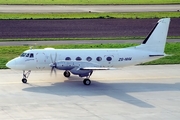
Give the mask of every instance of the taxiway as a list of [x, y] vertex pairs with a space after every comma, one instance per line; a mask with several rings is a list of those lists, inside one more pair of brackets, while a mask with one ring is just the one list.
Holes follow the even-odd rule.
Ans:
[[4, 13], [41, 13], [51, 13], [68, 12], [147, 12], [164, 11], [179, 11], [180, 9], [180, 5], [178, 4], [174, 5], [0, 5], [0, 11]]
[[81, 78], [74, 76], [68, 79], [62, 76], [63, 71], [58, 71], [57, 77], [53, 76], [50, 77], [50, 71], [32, 71], [32, 72], [28, 80], [28, 84], [21, 83], [22, 71], [6, 70], [0, 70], [0, 119], [7, 120], [46, 120], [50, 119], [55, 120], [95, 120], [121, 120], [119, 119], [128, 120], [161, 120], [159, 119], [168, 120], [179, 120], [180, 116], [180, 73], [179, 75], [180, 65], [155, 65], [153, 66], [135, 66], [124, 68], [119, 70], [103, 71], [95, 71], [91, 77], [92, 83], [90, 86], [84, 86]]

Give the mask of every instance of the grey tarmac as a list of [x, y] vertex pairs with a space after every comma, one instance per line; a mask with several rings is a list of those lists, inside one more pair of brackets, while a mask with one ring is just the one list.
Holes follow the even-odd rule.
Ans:
[[84, 86], [80, 77], [73, 76], [68, 79], [62, 76], [63, 71], [58, 71], [57, 77], [53, 76], [50, 77], [50, 71], [32, 71], [32, 72], [28, 80], [28, 84], [21, 83], [22, 71], [9, 70], [0, 70], [0, 119], [5, 120], [50, 120], [48, 119], [57, 120], [107, 120], [162, 120], [179, 120], [180, 116], [180, 73], [179, 75], [180, 65], [155, 65], [153, 66], [134, 66], [123, 68], [119, 70], [103, 71], [95, 71], [91, 77], [92, 83], [90, 86]]
[[147, 12], [164, 11], [179, 11], [180, 9], [180, 5], [178, 4], [176, 5], [0, 5], [0, 12], [9, 13], [9, 12], [14, 13], [49, 13], [66, 12]]
[[69, 12], [147, 12], [164, 11], [179, 11], [180, 9], [180, 5], [178, 4], [174, 5], [0, 5], [0, 12], [3, 13], [52, 13]]

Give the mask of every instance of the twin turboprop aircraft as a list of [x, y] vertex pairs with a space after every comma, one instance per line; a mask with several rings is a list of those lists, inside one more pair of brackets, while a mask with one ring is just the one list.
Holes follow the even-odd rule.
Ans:
[[64, 70], [64, 77], [70, 77], [70, 74], [79, 75], [79, 77], [86, 77], [83, 81], [84, 85], [90, 85], [91, 83], [90, 79], [89, 79], [92, 74], [94, 70], [109, 70], [127, 66], [133, 65], [158, 59], [165, 56], [164, 50], [168, 32], [170, 20], [170, 18], [163, 18], [165, 19], [160, 19], [149, 34], [142, 43], [143, 44], [133, 47], [126, 48], [120, 49], [67, 49], [55, 49], [51, 48], [39, 49], [32, 49], [24, 51], [19, 57], [13, 59], [6, 64], [6, 66], [12, 69], [19, 70], [23, 70], [23, 75], [22, 82], [27, 84], [27, 79], [30, 74], [31, 70], [50, 70], [52, 75], [53, 71], [56, 75], [56, 70]]

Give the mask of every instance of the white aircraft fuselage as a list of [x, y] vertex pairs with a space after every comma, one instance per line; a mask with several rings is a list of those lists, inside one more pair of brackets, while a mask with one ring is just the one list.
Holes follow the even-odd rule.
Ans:
[[[164, 56], [164, 54], [149, 51], [145, 51], [137, 49], [136, 50], [136, 46], [131, 48], [117, 49], [55, 49], [51, 48], [41, 49], [35, 49], [27, 50], [22, 54], [26, 54], [24, 57], [20, 56], [14, 59], [12, 65], [8, 65], [13, 69], [20, 70], [49, 70], [51, 69], [50, 64], [52, 63], [51, 59], [51, 55], [53, 60], [56, 57], [59, 68], [62, 68], [59, 70], [67, 70], [65, 69], [72, 66], [83, 67], [91, 67], [106, 68], [110, 68], [108, 69], [114, 68], [118, 68], [133, 65], [150, 61], [157, 59], [158, 59]], [[26, 57], [27, 53], [28, 55], [33, 54], [33, 57], [28, 56]]]
[[[70, 77], [70, 73], [77, 75], [81, 77], [86, 77], [83, 82], [86, 86], [91, 84], [89, 78], [92, 74], [94, 70], [109, 70], [122, 67], [139, 64], [142, 63], [158, 59], [165, 56], [164, 50], [170, 22], [170, 18], [163, 18], [165, 19], [160, 19], [154, 27], [146, 38], [141, 45], [136, 46], [127, 48], [105, 49], [55, 49], [51, 48], [39, 49], [32, 49], [24, 51], [20, 56], [8, 62], [6, 66], [12, 69], [23, 70], [23, 77], [22, 82], [25, 83], [27, 82], [27, 79], [31, 70], [50, 70], [56, 74], [56, 70], [65, 70], [64, 75], [66, 77]], [[29, 71], [26, 74], [25, 71]]]

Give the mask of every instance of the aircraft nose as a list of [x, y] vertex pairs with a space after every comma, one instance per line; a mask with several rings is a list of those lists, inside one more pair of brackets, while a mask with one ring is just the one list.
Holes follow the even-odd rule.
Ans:
[[15, 60], [13, 60], [9, 61], [6, 65], [7, 67], [12, 69], [16, 67], [16, 63]]

